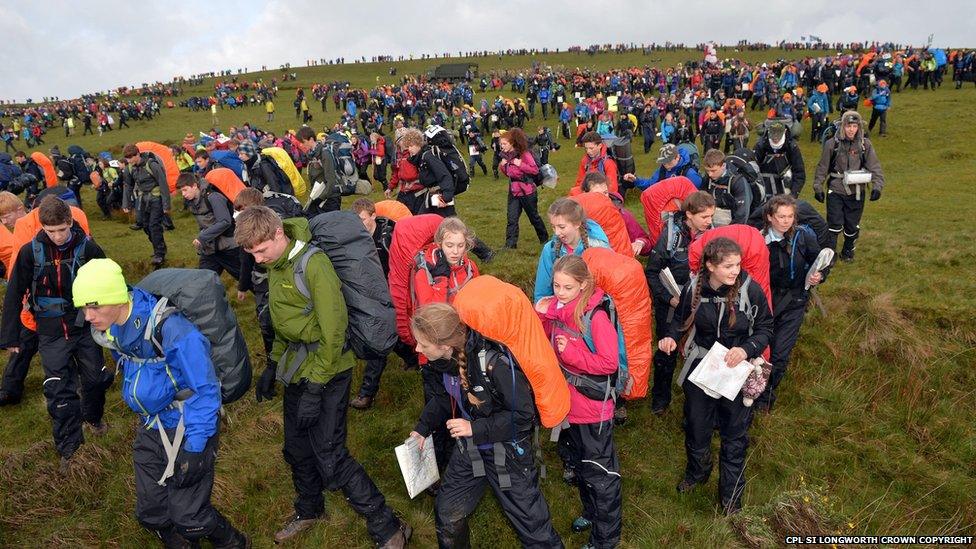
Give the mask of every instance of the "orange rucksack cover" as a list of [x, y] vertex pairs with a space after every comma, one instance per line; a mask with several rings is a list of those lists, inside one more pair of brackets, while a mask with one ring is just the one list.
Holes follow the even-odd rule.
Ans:
[[631, 379], [623, 395], [627, 400], [645, 397], [647, 393], [652, 355], [652, 312], [650, 294], [642, 266], [631, 254], [623, 255], [606, 248], [589, 248], [584, 251], [582, 256], [594, 278], [595, 284], [612, 298], [623, 333], [627, 359], [628, 373]]
[[412, 214], [405, 204], [396, 200], [385, 200], [375, 203], [376, 216], [380, 216], [385, 217], [395, 222], [397, 222], [404, 218], [413, 216]]
[[488, 339], [507, 346], [531, 385], [542, 425], [549, 428], [559, 425], [567, 416], [570, 406], [570, 393], [553, 348], [544, 331], [541, 321], [532, 304], [521, 289], [489, 275], [482, 275], [471, 280], [456, 294], [453, 304], [464, 324]]
[[46, 187], [52, 187], [57, 185], [57, 174], [53, 164], [52, 160], [39, 150], [31, 153], [30, 157], [40, 166], [44, 174], [46, 185]]
[[612, 249], [618, 253], [625, 255], [633, 255], [629, 237], [623, 218], [620, 213], [608, 197], [600, 193], [589, 192], [571, 196], [571, 199], [582, 206], [587, 217], [597, 222], [607, 235]]
[[416, 254], [432, 241], [437, 228], [444, 218], [436, 214], [423, 214], [402, 219], [395, 225], [389, 252], [389, 270], [388, 281], [397, 319], [397, 330], [401, 340], [407, 345], [414, 346], [415, 342], [409, 327], [413, 304], [410, 291], [411, 277], [414, 267]]
[[645, 219], [652, 246], [656, 244], [664, 225], [662, 213], [680, 211], [682, 202], [691, 194], [697, 191], [696, 186], [685, 176], [676, 176], [659, 181], [641, 193], [641, 202], [643, 206]]
[[[747, 272], [754, 282], [758, 283], [766, 296], [768, 306], [772, 307], [770, 280], [770, 270], [769, 253], [764, 238], [758, 230], [753, 227], [742, 224], [734, 224], [708, 230], [690, 245], [688, 251], [689, 268], [692, 274], [696, 273], [700, 267], [700, 262], [704, 245], [717, 237], [726, 237], [736, 242], [742, 249], [741, 267]], [[763, 353], [764, 359], [769, 360], [769, 347]]]
[[15, 258], [14, 254], [20, 250], [15, 247], [16, 240], [13, 234], [4, 225], [0, 224], [0, 261], [5, 265], [5, 273], [4, 278], [9, 279]]
[[205, 175], [205, 180], [215, 186], [232, 204], [238, 195], [245, 187], [244, 183], [237, 176], [232, 169], [224, 168], [217, 168], [212, 170]]
[[159, 158], [163, 166], [165, 172], [170, 194], [176, 193], [176, 181], [180, 174], [180, 171], [171, 150], [168, 146], [159, 143], [148, 141], [136, 142], [136, 145], [140, 152], [151, 152]]

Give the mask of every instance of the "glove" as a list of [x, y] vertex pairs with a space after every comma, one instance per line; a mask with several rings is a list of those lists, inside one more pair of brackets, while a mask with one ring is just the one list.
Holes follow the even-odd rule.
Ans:
[[255, 388], [256, 398], [259, 403], [265, 400], [271, 401], [276, 395], [275, 386], [276, 370], [277, 366], [274, 364], [270, 364], [264, 369], [257, 382]]
[[876, 201], [880, 199], [881, 195], [881, 190], [876, 188], [872, 190], [870, 197], [870, 201]]
[[192, 452], [184, 450], [180, 451], [176, 461], [173, 479], [175, 487], [180, 488], [184, 488], [192, 486], [201, 481], [207, 470], [206, 461], [206, 451], [200, 452]]
[[816, 191], [814, 196], [817, 201], [821, 203], [824, 203], [825, 199], [825, 193], [822, 191]]
[[297, 410], [297, 427], [304, 430], [309, 429], [317, 423], [321, 412], [321, 401], [324, 385], [319, 383], [307, 382], [306, 387], [299, 400]]

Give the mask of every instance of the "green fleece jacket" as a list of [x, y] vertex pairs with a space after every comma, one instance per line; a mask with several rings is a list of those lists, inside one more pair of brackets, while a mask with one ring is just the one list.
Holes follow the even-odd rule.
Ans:
[[[291, 241], [280, 258], [268, 266], [269, 278], [269, 308], [275, 332], [275, 339], [272, 351], [272, 359], [278, 361], [290, 342], [319, 343], [318, 349], [307, 357], [290, 382], [297, 383], [303, 378], [315, 383], [326, 383], [338, 374], [352, 368], [354, 364], [353, 353], [344, 351], [348, 318], [347, 309], [341, 291], [341, 284], [327, 255], [323, 253], [316, 253], [309, 260], [306, 271], [308, 287], [311, 294], [313, 308], [310, 314], [304, 314], [307, 301], [295, 287], [294, 268], [308, 247], [310, 238], [307, 221], [301, 217], [284, 220], [284, 232]], [[288, 364], [279, 364], [279, 374], [286, 368]]]

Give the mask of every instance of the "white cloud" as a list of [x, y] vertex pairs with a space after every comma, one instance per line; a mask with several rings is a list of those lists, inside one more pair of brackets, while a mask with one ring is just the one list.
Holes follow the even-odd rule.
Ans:
[[667, 0], [651, 2], [635, 0], [591, 0], [578, 6], [549, 0], [479, 2], [475, 0], [394, 2], [369, 0], [336, 3], [307, 0], [280, 1], [198, 2], [175, 1], [140, 3], [104, 0], [86, 2], [13, 0], [0, 5], [0, 20], [4, 21], [3, 99], [39, 99], [43, 96], [75, 97], [81, 93], [224, 69], [275, 67], [286, 62], [303, 67], [306, 59], [451, 52], [485, 49], [561, 47], [599, 43], [675, 41], [690, 44], [711, 40], [729, 43], [744, 39], [772, 42], [814, 34], [828, 41], [876, 40], [920, 44], [933, 32], [938, 45], [973, 46], [971, 30], [976, 24], [976, 3], [965, 0], [948, 0], [939, 4], [939, 14], [928, 14], [918, 3], [901, 0], [838, 3], [784, 0], [717, 3], [698, 0]]

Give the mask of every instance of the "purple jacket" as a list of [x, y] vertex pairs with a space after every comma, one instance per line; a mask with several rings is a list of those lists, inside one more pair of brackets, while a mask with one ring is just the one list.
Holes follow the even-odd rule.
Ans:
[[503, 153], [503, 159], [508, 160], [504, 164], [499, 166], [501, 170], [510, 180], [510, 191], [515, 197], [524, 196], [530, 196], [536, 192], [536, 187], [531, 177], [537, 174], [539, 170], [531, 154], [527, 151], [520, 155], [521, 165], [517, 166], [513, 162], [516, 156], [513, 150], [507, 153]]

